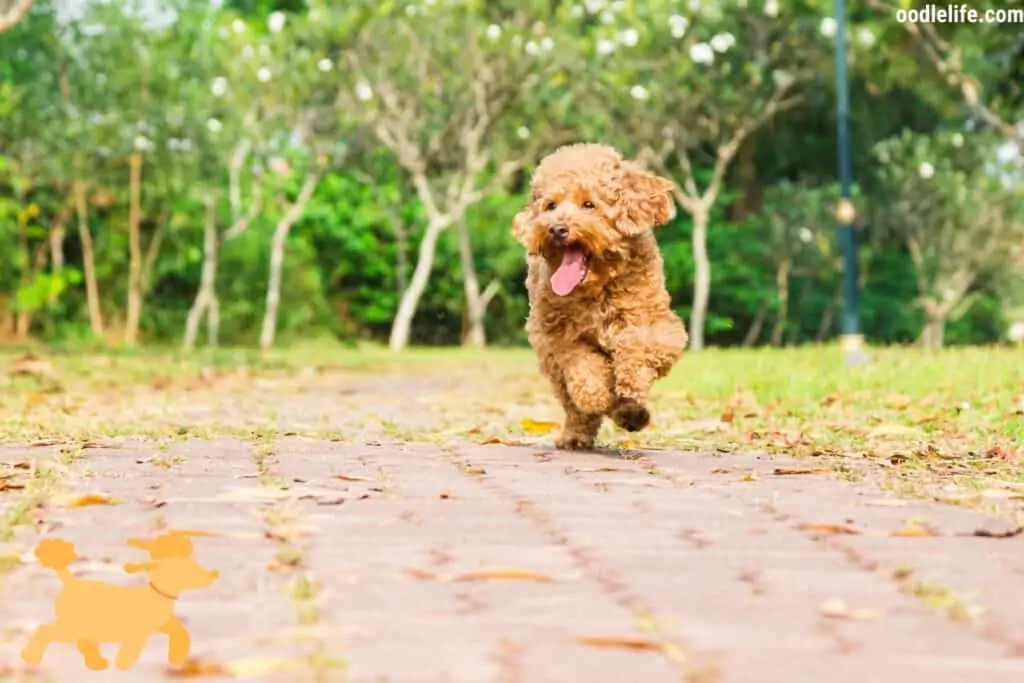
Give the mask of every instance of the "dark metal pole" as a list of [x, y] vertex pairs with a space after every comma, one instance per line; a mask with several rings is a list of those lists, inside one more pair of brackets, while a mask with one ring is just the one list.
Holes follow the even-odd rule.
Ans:
[[849, 124], [849, 86], [847, 73], [846, 30], [846, 13], [845, 0], [835, 0], [836, 38], [835, 64], [837, 109], [838, 168], [841, 196], [836, 208], [836, 216], [838, 223], [838, 241], [843, 253], [843, 307], [840, 324], [840, 341], [848, 362], [861, 364], [866, 358], [863, 349], [863, 337], [860, 330], [859, 309], [857, 238], [854, 226], [856, 214], [852, 200], [852, 169]]

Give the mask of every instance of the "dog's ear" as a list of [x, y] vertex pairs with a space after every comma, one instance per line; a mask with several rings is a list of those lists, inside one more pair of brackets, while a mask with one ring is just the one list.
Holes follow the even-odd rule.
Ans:
[[620, 231], [627, 236], [633, 236], [667, 223], [676, 216], [676, 206], [673, 194], [674, 182], [651, 173], [632, 162], [624, 162], [619, 201], [619, 212], [616, 224]]
[[129, 538], [127, 541], [127, 545], [131, 547], [138, 548], [144, 550], [150, 550], [150, 542], [143, 539], [135, 538]]
[[145, 572], [151, 569], [155, 566], [153, 563], [145, 562], [147, 563], [126, 563], [123, 567], [124, 571], [129, 574]]
[[515, 240], [524, 246], [529, 246], [529, 226], [532, 219], [532, 204], [519, 211], [514, 217], [512, 223], [512, 233]]

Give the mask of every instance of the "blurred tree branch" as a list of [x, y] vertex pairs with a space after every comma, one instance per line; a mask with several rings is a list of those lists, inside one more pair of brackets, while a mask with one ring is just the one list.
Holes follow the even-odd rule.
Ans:
[[[1014, 122], [1008, 121], [993, 110], [983, 99], [980, 85], [975, 77], [965, 71], [961, 63], [959, 48], [940, 36], [934, 25], [928, 22], [906, 22], [900, 23], [921, 49], [923, 53], [949, 85], [958, 88], [965, 103], [985, 123], [1010, 138], [1019, 141], [1024, 139], [1024, 131]], [[894, 17], [899, 6], [885, 0], [867, 0], [867, 4], [873, 9], [890, 17]]]
[[16, 0], [14, 4], [10, 4], [10, 0], [5, 0], [0, 6], [0, 35], [11, 29], [24, 19], [34, 4], [35, 0]]

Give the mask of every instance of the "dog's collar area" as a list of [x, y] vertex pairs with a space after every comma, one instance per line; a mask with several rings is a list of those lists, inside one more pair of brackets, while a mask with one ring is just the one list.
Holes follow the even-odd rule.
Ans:
[[156, 593], [162, 597], [172, 601], [177, 599], [178, 596], [167, 593], [158, 588], [151, 582], [149, 582], [149, 587]]

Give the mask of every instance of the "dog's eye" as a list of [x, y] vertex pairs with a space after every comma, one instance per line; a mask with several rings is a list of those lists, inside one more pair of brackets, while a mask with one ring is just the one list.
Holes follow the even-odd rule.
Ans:
[[582, 207], [585, 209], [594, 209], [595, 207], [594, 203], [593, 202], [589, 200], [584, 200], [586, 201], [582, 202]]
[[551, 201], [553, 202], [548, 202], [545, 206], [545, 211], [554, 211], [557, 207], [557, 206], [556, 202]]

